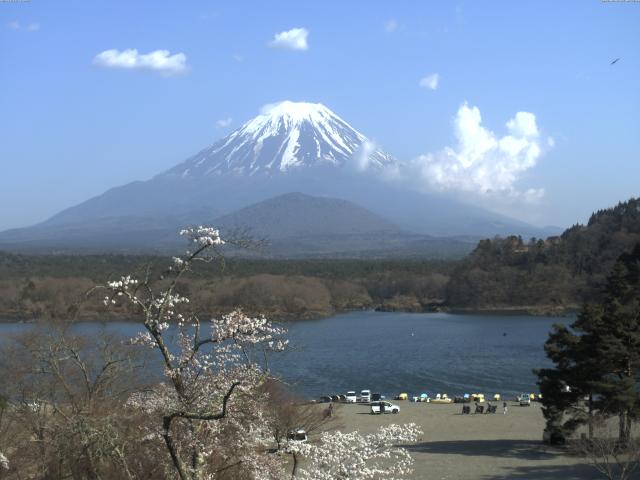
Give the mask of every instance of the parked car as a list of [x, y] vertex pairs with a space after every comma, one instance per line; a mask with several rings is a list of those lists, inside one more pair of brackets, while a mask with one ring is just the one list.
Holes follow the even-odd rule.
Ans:
[[356, 403], [357, 401], [357, 396], [355, 391], [348, 391], [346, 395], [346, 403]]
[[319, 400], [319, 403], [329, 403], [333, 400], [331, 400], [331, 396], [325, 395], [323, 396], [321, 396]]
[[371, 391], [367, 389], [363, 390], [362, 389], [360, 396], [360, 401], [364, 403], [369, 403], [371, 400]]
[[306, 431], [303, 429], [297, 429], [289, 432], [288, 436], [288, 440], [293, 441], [302, 442], [306, 442], [308, 438], [307, 435]]
[[520, 406], [530, 406], [531, 404], [531, 399], [529, 394], [523, 393], [518, 398], [518, 399]]
[[342, 394], [340, 395], [339, 396], [339, 401], [342, 402], [346, 402], [346, 395]]
[[302, 443], [307, 442], [308, 439], [306, 431], [303, 428], [291, 430], [287, 436], [289, 443], [283, 450], [287, 453], [291, 453], [292, 449], [291, 448], [291, 444], [296, 443]]
[[485, 402], [485, 395], [482, 393], [472, 393], [470, 397], [470, 398], [472, 402], [483, 403]]
[[379, 393], [372, 393], [371, 396], [371, 400], [372, 402], [377, 401], [383, 400], [385, 398]]
[[331, 398], [332, 401], [335, 402], [339, 402], [340, 400], [340, 399], [339, 395], [332, 395]]
[[373, 414], [389, 413], [396, 414], [401, 410], [399, 406], [387, 401], [377, 401], [371, 403], [370, 413]]

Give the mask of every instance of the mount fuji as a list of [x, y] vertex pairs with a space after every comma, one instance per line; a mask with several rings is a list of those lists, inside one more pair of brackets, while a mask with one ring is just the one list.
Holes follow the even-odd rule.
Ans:
[[[207, 223], [243, 227], [253, 233], [270, 237], [282, 247], [273, 249], [273, 255], [288, 256], [284, 245], [296, 244], [296, 256], [308, 254], [364, 254], [433, 255], [433, 237], [464, 237], [456, 253], [471, 249], [469, 238], [509, 234], [540, 237], [546, 232], [519, 221], [438, 195], [417, 193], [384, 180], [383, 170], [398, 167], [399, 162], [322, 104], [285, 101], [264, 107], [261, 113], [224, 138], [170, 169], [146, 181], [137, 181], [115, 188], [61, 212], [38, 225], [0, 232], [0, 249], [16, 251], [165, 251], [177, 248], [176, 231], [187, 225]], [[300, 242], [300, 233], [314, 223], [332, 228], [351, 223], [359, 226], [357, 232], [343, 229], [325, 232], [326, 243], [319, 248], [317, 239]], [[265, 224], [265, 217], [285, 232], [298, 232], [293, 243]], [[384, 244], [370, 240], [382, 238], [381, 232], [393, 240]], [[247, 212], [264, 212], [258, 216]], [[291, 202], [298, 205], [292, 211]]]
[[262, 114], [249, 121], [228, 136], [168, 171], [163, 176], [176, 175], [187, 179], [229, 174], [240, 175], [275, 175], [310, 167], [327, 166], [341, 167], [353, 159], [356, 154], [366, 155], [368, 167], [379, 168], [395, 162], [391, 156], [379, 149], [367, 150], [372, 143], [364, 136], [322, 104], [286, 102], [263, 107]]

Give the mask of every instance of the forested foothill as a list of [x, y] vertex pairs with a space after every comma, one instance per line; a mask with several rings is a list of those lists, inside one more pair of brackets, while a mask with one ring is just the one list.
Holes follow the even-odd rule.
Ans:
[[473, 252], [452, 270], [446, 291], [446, 303], [453, 308], [482, 309], [519, 308], [542, 312], [562, 312], [568, 309], [576, 309], [586, 300], [596, 301], [603, 298], [605, 281], [620, 254], [630, 252], [640, 240], [640, 199], [631, 199], [614, 207], [594, 212], [586, 225], [575, 225], [558, 236], [541, 239], [526, 240], [514, 236], [481, 241]]
[[[482, 240], [471, 254], [462, 260], [390, 259], [253, 259], [227, 258], [219, 268], [197, 265], [192, 276], [178, 284], [180, 291], [190, 295], [202, 312], [224, 313], [239, 305], [248, 312], [262, 312], [274, 318], [287, 319], [320, 317], [343, 311], [362, 309], [421, 311], [440, 309], [458, 311], [494, 311], [560, 314], [577, 310], [586, 299], [601, 300], [606, 278], [619, 255], [631, 251], [640, 240], [640, 199], [631, 199], [614, 207], [594, 212], [586, 225], [574, 225], [559, 236], [528, 240], [515, 236]], [[44, 316], [67, 316], [71, 313], [87, 318], [104, 317], [107, 313], [100, 303], [87, 301], [82, 294], [94, 284], [118, 277], [128, 272], [160, 274], [167, 258], [151, 256], [116, 255], [23, 255], [0, 252], [0, 317], [32, 319]], [[113, 317], [127, 313], [112, 309], [107, 315]]]

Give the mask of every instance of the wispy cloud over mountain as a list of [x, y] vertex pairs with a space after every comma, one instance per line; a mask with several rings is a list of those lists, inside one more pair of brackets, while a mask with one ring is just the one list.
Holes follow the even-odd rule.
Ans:
[[[457, 142], [454, 146], [448, 146], [439, 151], [421, 155], [411, 160], [390, 163], [372, 173], [395, 183], [405, 184], [409, 189], [447, 193], [496, 208], [509, 205], [538, 203], [544, 196], [544, 188], [519, 188], [518, 183], [528, 171], [534, 168], [544, 151], [554, 146], [553, 137], [542, 138], [534, 113], [520, 111], [505, 123], [507, 134], [499, 136], [484, 126], [479, 108], [464, 103], [458, 110], [454, 120], [455, 135]], [[368, 141], [362, 145], [359, 151], [354, 157], [354, 166], [359, 171], [368, 171], [367, 153], [375, 144]]]
[[102, 52], [96, 55], [93, 60], [94, 65], [105, 68], [131, 70], [144, 70], [157, 72], [167, 75], [181, 74], [188, 72], [187, 58], [184, 53], [171, 54], [168, 50], [157, 50], [144, 54], [139, 53], [137, 49], [128, 49], [121, 51], [114, 49], [110, 49]]
[[275, 34], [273, 40], [269, 42], [268, 46], [272, 48], [291, 50], [304, 51], [308, 50], [308, 43], [307, 39], [310, 32], [305, 28], [292, 28], [292, 29]]

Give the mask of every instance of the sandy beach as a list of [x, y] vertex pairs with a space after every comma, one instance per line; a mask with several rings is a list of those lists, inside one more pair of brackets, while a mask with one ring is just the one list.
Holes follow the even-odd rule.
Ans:
[[418, 479], [452, 480], [539, 479], [587, 480], [601, 478], [594, 468], [587, 464], [586, 459], [573, 457], [561, 450], [544, 445], [541, 441], [544, 423], [540, 405], [535, 403], [528, 407], [520, 407], [516, 402], [509, 402], [508, 415], [503, 415], [501, 402], [497, 414], [461, 415], [462, 404], [441, 405], [401, 401], [396, 403], [401, 407], [400, 414], [370, 415], [368, 405], [340, 405], [336, 412], [343, 431], [359, 430], [362, 434], [374, 431], [380, 426], [394, 423], [399, 424], [413, 422], [421, 426], [424, 433], [421, 441], [408, 447], [415, 461], [413, 478]]

